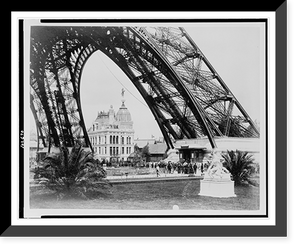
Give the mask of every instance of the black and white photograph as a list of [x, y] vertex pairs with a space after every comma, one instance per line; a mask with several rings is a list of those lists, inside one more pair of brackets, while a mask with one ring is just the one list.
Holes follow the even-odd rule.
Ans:
[[[18, 218], [35, 219], [27, 221], [41, 225], [58, 222], [57, 218], [99, 218], [92, 223], [124, 224], [137, 223], [163, 224], [214, 225], [242, 225], [269, 224], [273, 222], [275, 185], [274, 150], [274, 101], [274, 20], [266, 14], [245, 13], [242, 17], [231, 13], [193, 13], [189, 17], [152, 15], [150, 12], [136, 18], [115, 12], [115, 19], [104, 13], [64, 13], [30, 13], [18, 19], [18, 84], [19, 116], [17, 120], [19, 132], [19, 148], [18, 168], [12, 168], [12, 187], [12, 206], [19, 206]], [[69, 219], [68, 223], [86, 222]]]
[[6, 188], [11, 192], [10, 211], [2, 218], [7, 226], [0, 236], [101, 237], [170, 237], [287, 236], [287, 223], [286, 100], [286, 2], [281, 5], [271, 4], [266, 11], [246, 7], [232, 12], [222, 11], [180, 12], [85, 12], [12, 12], [12, 105], [11, 134], [12, 144], [11, 171], [3, 175], [11, 178], [11, 185]]
[[26, 79], [24, 89], [24, 117], [28, 131], [24, 167], [24, 218], [63, 215], [104, 215], [183, 216], [267, 216], [267, 97], [267, 23], [265, 19], [245, 19], [224, 21], [174, 22], [100, 22], [45, 20], [28, 20], [24, 24], [24, 74]]

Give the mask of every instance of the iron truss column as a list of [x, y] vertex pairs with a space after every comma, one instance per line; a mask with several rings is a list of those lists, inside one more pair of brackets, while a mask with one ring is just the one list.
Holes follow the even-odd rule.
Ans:
[[[251, 119], [195, 43], [183, 28], [166, 27], [146, 28], [137, 27], [71, 26], [41, 26], [32, 28], [31, 39], [30, 61], [32, 78], [30, 84], [41, 104], [44, 116], [35, 114], [36, 121], [40, 117], [47, 119], [47, 126], [40, 122], [42, 131], [48, 130], [55, 146], [60, 146], [60, 140], [69, 145], [73, 145], [75, 141], [84, 138], [85, 144], [91, 146], [83, 118], [80, 96], [80, 86], [82, 71], [87, 60], [96, 50], [102, 51], [120, 67], [130, 79], [146, 102], [155, 118], [163, 134], [169, 148], [173, 148], [173, 140], [184, 138], [196, 138], [207, 136], [213, 148], [217, 146], [213, 137], [227, 135], [241, 137], [258, 137], [259, 133]], [[236, 115], [233, 111], [235, 106], [241, 114]]]

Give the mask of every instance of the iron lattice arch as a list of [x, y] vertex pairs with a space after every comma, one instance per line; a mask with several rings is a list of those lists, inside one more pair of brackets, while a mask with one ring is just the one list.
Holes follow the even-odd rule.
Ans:
[[83, 27], [73, 26], [32, 26], [31, 31], [30, 58], [30, 82], [31, 86], [30, 101], [30, 106], [36, 122], [39, 138], [45, 146], [53, 145], [58, 146], [63, 143], [67, 146], [71, 146], [80, 141], [87, 146], [91, 147], [83, 117], [80, 98], [80, 87], [82, 71], [87, 60], [95, 51], [100, 50], [118, 65], [129, 78], [142, 96], [149, 107], [160, 128], [169, 148], [173, 148], [173, 140], [196, 138], [207, 136], [213, 148], [217, 147], [214, 138], [218, 136], [243, 137], [259, 137], [259, 133], [254, 123], [230, 90], [204, 55], [188, 34], [183, 28], [163, 27], [109, 27], [87, 26]]

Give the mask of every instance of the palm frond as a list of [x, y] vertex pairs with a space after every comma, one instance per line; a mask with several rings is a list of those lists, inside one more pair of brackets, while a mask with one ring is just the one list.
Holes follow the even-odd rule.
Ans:
[[224, 159], [224, 165], [231, 173], [236, 184], [239, 184], [244, 182], [248, 180], [253, 170], [254, 159], [252, 155], [251, 155], [247, 152], [237, 150], [235, 151], [227, 151], [227, 154], [221, 155]]
[[78, 159], [80, 156], [81, 145], [77, 144], [79, 145], [75, 145], [72, 149], [69, 156], [68, 163], [68, 164], [72, 170], [77, 164], [78, 160]]
[[102, 191], [111, 185], [106, 178], [106, 172], [100, 163], [100, 161], [94, 158], [92, 153], [86, 150], [80, 145], [75, 145], [70, 152], [66, 146], [61, 146], [59, 154], [49, 154], [44, 160], [42, 168], [38, 168], [34, 171], [36, 178], [39, 183], [52, 190], [56, 191], [58, 197], [65, 197], [66, 194], [74, 194], [83, 197], [94, 197], [104, 192]]

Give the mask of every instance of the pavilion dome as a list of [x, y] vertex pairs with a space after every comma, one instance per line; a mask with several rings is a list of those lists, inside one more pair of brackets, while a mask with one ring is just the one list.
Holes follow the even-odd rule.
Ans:
[[118, 111], [116, 115], [116, 120], [119, 122], [132, 122], [131, 115], [129, 111], [125, 105], [123, 100], [122, 103], [122, 104]]

